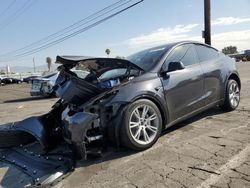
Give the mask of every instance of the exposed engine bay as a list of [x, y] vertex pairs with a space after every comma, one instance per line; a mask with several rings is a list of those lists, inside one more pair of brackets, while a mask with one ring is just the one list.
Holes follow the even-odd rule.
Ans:
[[[76, 160], [87, 159], [88, 155], [99, 155], [108, 145], [119, 146], [119, 132], [118, 127], [122, 110], [125, 105], [122, 101], [111, 101], [119, 91], [119, 87], [130, 83], [136, 77], [142, 74], [143, 70], [135, 65], [126, 60], [120, 59], [102, 58], [69, 57], [57, 56], [57, 63], [63, 64], [58, 69], [60, 72], [55, 84], [54, 89], [57, 95], [60, 99], [54, 104], [50, 112], [41, 116], [28, 118], [22, 121], [5, 125], [5, 129], [0, 130], [1, 134], [7, 136], [11, 143], [0, 143], [1, 151], [1, 160], [8, 163], [15, 165], [32, 177], [33, 185], [43, 185], [51, 183], [72, 170]], [[37, 176], [27, 168], [31, 165], [35, 167], [37, 162], [40, 166], [40, 170], [43, 177], [41, 181], [37, 181]], [[53, 163], [54, 157], [49, 157], [52, 153], [59, 158], [64, 158], [67, 163], [59, 161], [57, 168], [48, 164]], [[88, 74], [80, 77], [69, 69], [73, 68], [88, 72]], [[23, 160], [27, 156], [27, 151], [33, 154], [29, 155], [29, 160]], [[34, 149], [34, 145], [39, 145], [40, 150]], [[61, 175], [58, 174], [56, 168], [61, 169]], [[62, 151], [57, 148], [67, 148]], [[41, 155], [38, 161], [36, 158]]]
[[[109, 103], [114, 95], [119, 91], [118, 89], [120, 85], [126, 84], [135, 77], [141, 74], [142, 70], [134, 65], [125, 60], [113, 59], [103, 59], [89, 59], [79, 62], [77, 65], [73, 64], [65, 64], [59, 68], [60, 72], [59, 76], [56, 82], [56, 93], [61, 99], [57, 104], [62, 107], [61, 120], [62, 134], [65, 141], [73, 146], [82, 159], [87, 157], [87, 151], [86, 147], [96, 141], [102, 140], [102, 145], [107, 142], [104, 140], [110, 140], [109, 135], [115, 135], [115, 130], [111, 129], [113, 122], [111, 121], [115, 118], [117, 111], [120, 109], [115, 109], [114, 106]], [[78, 66], [78, 68], [82, 68], [89, 73], [85, 78], [80, 78], [69, 70], [73, 66]], [[115, 140], [112, 137], [111, 140]]]

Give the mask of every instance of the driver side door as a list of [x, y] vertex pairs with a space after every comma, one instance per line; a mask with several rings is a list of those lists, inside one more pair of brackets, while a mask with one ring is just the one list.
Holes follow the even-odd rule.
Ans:
[[168, 72], [160, 78], [163, 86], [164, 94], [169, 112], [170, 122], [186, 116], [187, 115], [204, 106], [204, 78], [202, 70], [193, 44], [185, 44], [175, 47], [177, 48], [173, 49], [167, 57], [163, 65], [163, 67], [167, 68], [170, 62], [182, 62], [186, 68], [169, 72]]

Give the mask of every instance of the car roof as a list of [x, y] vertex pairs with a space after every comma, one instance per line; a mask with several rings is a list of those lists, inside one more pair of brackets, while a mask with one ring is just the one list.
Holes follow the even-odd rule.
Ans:
[[159, 48], [165, 48], [165, 54], [167, 54], [163, 56], [159, 62], [155, 65], [150, 72], [158, 72], [158, 71], [161, 66], [163, 62], [162, 62], [163, 60], [170, 51], [174, 48], [180, 45], [185, 44], [195, 44], [205, 46], [209, 48], [211, 48], [217, 51], [218, 51], [217, 49], [211, 46], [201, 42], [196, 41], [186, 40], [187, 41], [182, 41], [169, 43], [153, 47], [154, 48], [145, 49], [145, 51], [147, 50], [151, 50]]
[[207, 47], [212, 48], [217, 51], [218, 51], [217, 49], [211, 46], [201, 42], [195, 41], [188, 40], [184, 41], [174, 42], [169, 43], [156, 46], [142, 50], [138, 51], [139, 52], [144, 51], [148, 51], [160, 48], [165, 48], [165, 52], [169, 51], [171, 49], [176, 46], [183, 44], [195, 44], [202, 45]]
[[207, 44], [201, 42], [189, 40], [185, 40], [185, 41], [174, 42], [161, 45], [152, 47], [152, 48], [147, 49], [145, 50], [149, 50], [151, 49], [165, 47], [163, 48], [169, 49], [173, 47], [178, 45], [190, 43], [195, 44], [201, 45], [215, 49], [217, 51], [218, 51], [217, 49]]

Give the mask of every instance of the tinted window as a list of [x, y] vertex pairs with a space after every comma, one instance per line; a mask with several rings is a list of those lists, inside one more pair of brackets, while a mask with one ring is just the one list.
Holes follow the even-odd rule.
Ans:
[[184, 56], [183, 57], [180, 61], [186, 66], [198, 63], [197, 56], [196, 58], [196, 53], [194, 47], [189, 47], [191, 48], [188, 48]]
[[189, 44], [185, 44], [187, 45], [182, 45], [175, 48], [169, 55], [166, 60], [164, 64], [164, 66], [169, 66], [167, 65], [171, 62], [178, 62], [180, 61], [186, 66], [198, 63], [197, 56], [196, 58], [196, 53], [194, 48], [193, 45]]
[[195, 45], [196, 51], [197, 49], [198, 56], [201, 62], [211, 60], [217, 58], [219, 55], [218, 51], [215, 50], [215, 49], [201, 45]]

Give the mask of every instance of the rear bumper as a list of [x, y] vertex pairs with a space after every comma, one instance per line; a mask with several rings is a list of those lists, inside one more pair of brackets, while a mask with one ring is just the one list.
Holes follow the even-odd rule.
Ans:
[[30, 93], [31, 96], [41, 96], [46, 97], [51, 95], [53, 93], [47, 92], [46, 92], [38, 90], [31, 90]]
[[30, 95], [33, 96], [43, 96], [41, 91], [30, 91]]

